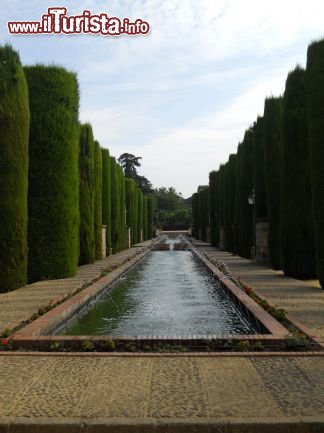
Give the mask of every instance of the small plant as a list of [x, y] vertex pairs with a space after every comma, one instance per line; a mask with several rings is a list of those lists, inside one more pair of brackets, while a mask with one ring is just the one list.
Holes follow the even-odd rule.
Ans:
[[136, 352], [137, 350], [136, 345], [133, 343], [129, 343], [125, 344], [125, 350], [129, 352]]
[[243, 341], [241, 341], [237, 343], [236, 347], [238, 351], [243, 351], [241, 352], [249, 351], [251, 350], [251, 346], [249, 341], [245, 340]]
[[52, 349], [50, 350], [58, 351], [61, 347], [61, 343], [59, 342], [53, 342], [50, 347]]
[[114, 340], [111, 339], [107, 339], [107, 340], [103, 342], [101, 346], [102, 346], [102, 348], [108, 351], [114, 351], [116, 349], [116, 345], [114, 341]]
[[264, 344], [263, 346], [262, 342], [257, 342], [252, 345], [252, 350], [257, 351], [263, 351], [264, 349]]
[[6, 338], [10, 336], [12, 332], [13, 331], [8, 328], [7, 328], [0, 334], [0, 338]]
[[95, 344], [90, 340], [86, 340], [82, 342], [82, 349], [86, 351], [90, 351], [94, 350], [95, 346]]

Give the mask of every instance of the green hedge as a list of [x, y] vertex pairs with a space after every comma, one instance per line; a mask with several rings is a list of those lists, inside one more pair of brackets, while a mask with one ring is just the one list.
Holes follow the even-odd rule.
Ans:
[[143, 222], [143, 195], [140, 189], [139, 188], [137, 192], [138, 196], [138, 202], [137, 200], [138, 208], [137, 228], [137, 243], [141, 242], [142, 240]]
[[281, 202], [280, 198], [281, 188], [281, 176], [282, 172], [281, 165], [281, 122], [282, 98], [271, 98], [266, 99], [264, 109], [263, 133], [265, 164], [265, 179], [267, 202], [267, 208], [269, 227], [268, 243], [270, 259], [272, 267], [277, 270], [282, 268], [281, 244], [281, 240], [280, 236], [281, 232], [280, 209]]
[[210, 204], [210, 217], [211, 237], [211, 241], [212, 245], [217, 246], [219, 242], [219, 226], [218, 203], [218, 190], [217, 186], [218, 178], [218, 171], [212, 171], [209, 175], [209, 190], [210, 198], [209, 196]]
[[253, 135], [253, 150], [254, 172], [254, 183], [256, 214], [256, 220], [263, 221], [267, 220], [267, 198], [265, 180], [265, 161], [264, 152], [263, 129], [263, 117], [259, 116], [255, 124], [255, 131]]
[[28, 272], [30, 281], [34, 281], [49, 278], [62, 278], [74, 275], [77, 269], [79, 248], [79, 173], [78, 166], [79, 144], [79, 128], [78, 119], [79, 97], [78, 83], [76, 75], [62, 68], [53, 66], [39, 66], [25, 68], [29, 91], [31, 116], [29, 150], [29, 178], [28, 201], [29, 206], [28, 227]]
[[306, 106], [305, 71], [298, 66], [287, 78], [283, 102], [282, 128], [282, 153], [283, 157], [282, 176], [281, 229], [281, 236], [283, 267], [284, 273], [289, 276], [302, 279], [316, 278], [315, 254], [311, 195], [309, 150]]
[[111, 157], [111, 231], [112, 253], [115, 254], [118, 250], [119, 252], [120, 232], [119, 214], [120, 202], [120, 196], [119, 181], [118, 170], [116, 160], [114, 157]]
[[155, 207], [155, 198], [150, 196], [148, 196], [147, 199], [147, 239], [152, 239], [154, 236], [154, 230], [153, 223]]
[[109, 150], [107, 149], [102, 149], [102, 221], [103, 225], [106, 225], [106, 256], [110, 255], [111, 251], [111, 189], [111, 164]]
[[311, 180], [312, 193], [315, 236], [316, 250], [317, 272], [322, 288], [324, 288], [324, 192], [324, 116], [324, 40], [312, 43], [308, 48], [307, 59], [307, 103], [309, 144], [310, 154]]
[[133, 242], [133, 234], [136, 218], [137, 209], [135, 209], [135, 194], [137, 194], [137, 187], [135, 181], [132, 179], [127, 178], [125, 179], [126, 199], [126, 222], [127, 226], [131, 229], [132, 244]]
[[148, 238], [148, 207], [147, 209], [148, 204], [148, 200], [147, 196], [143, 195], [143, 236], [144, 240], [147, 240]]
[[0, 47], [0, 176], [0, 288], [0, 292], [6, 292], [24, 285], [27, 281], [27, 196], [28, 174], [28, 142], [30, 115], [29, 111], [28, 90], [25, 76], [18, 54], [9, 46]]
[[95, 156], [93, 132], [90, 124], [83, 124], [80, 128], [80, 149], [79, 162], [80, 184], [80, 197], [79, 201], [80, 209], [80, 249], [79, 264], [82, 265], [95, 262], [95, 244], [94, 221], [94, 206], [95, 184], [95, 167], [94, 160]]
[[95, 250], [95, 259], [102, 259], [102, 202], [102, 155], [100, 146], [97, 140], [94, 143], [94, 228]]
[[224, 172], [225, 194], [226, 199], [224, 204], [225, 220], [225, 238], [226, 240], [225, 245], [227, 250], [232, 252], [236, 252], [236, 247], [234, 226], [235, 214], [235, 205], [236, 169], [236, 155], [231, 154], [228, 161], [225, 166]]

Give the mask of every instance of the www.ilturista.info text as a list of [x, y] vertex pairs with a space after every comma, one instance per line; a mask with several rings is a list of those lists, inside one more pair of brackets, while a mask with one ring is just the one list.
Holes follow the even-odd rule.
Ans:
[[64, 7], [52, 7], [48, 9], [48, 13], [43, 15], [40, 21], [12, 21], [8, 22], [8, 30], [10, 34], [68, 34], [68, 35], [85, 33], [99, 34], [108, 36], [131, 35], [144, 35], [150, 32], [150, 28], [149, 24], [141, 19], [137, 19], [132, 22], [127, 18], [122, 19], [115, 17], [110, 17], [105, 13], [97, 14], [93, 16], [89, 10], [83, 11], [82, 15], [70, 16], [67, 15], [68, 10]]

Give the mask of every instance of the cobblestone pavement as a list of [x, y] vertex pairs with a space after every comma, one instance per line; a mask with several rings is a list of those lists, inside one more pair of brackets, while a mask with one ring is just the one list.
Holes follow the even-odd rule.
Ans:
[[225, 262], [234, 275], [254, 288], [257, 294], [267, 299], [273, 304], [286, 310], [292, 318], [311, 329], [318, 338], [324, 343], [324, 290], [321, 290], [318, 281], [302, 281], [287, 277], [280, 271], [275, 271], [267, 267], [256, 264], [251, 261], [223, 251], [220, 251], [206, 243], [200, 242], [196, 243], [199, 250], [205, 251], [209, 257]]
[[324, 428], [324, 357], [305, 356], [289, 357], [251, 356], [181, 357], [137, 356], [92, 356], [0, 355], [0, 422], [11, 422], [17, 419], [35, 420], [40, 419], [98, 420], [125, 419], [139, 420], [168, 419], [182, 419], [207, 421], [213, 419], [270, 419], [274, 420], [295, 417], [319, 417]]
[[10, 329], [21, 322], [30, 318], [32, 314], [37, 312], [39, 308], [48, 305], [53, 300], [63, 298], [65, 295], [73, 293], [84, 285], [88, 284], [98, 278], [105, 271], [116, 268], [130, 259], [140, 252], [140, 251], [151, 242], [148, 241], [130, 249], [128, 249], [91, 264], [78, 267], [77, 274], [73, 277], [64, 279], [40, 281], [23, 287], [14, 291], [7, 293], [0, 293], [0, 333], [6, 329]]

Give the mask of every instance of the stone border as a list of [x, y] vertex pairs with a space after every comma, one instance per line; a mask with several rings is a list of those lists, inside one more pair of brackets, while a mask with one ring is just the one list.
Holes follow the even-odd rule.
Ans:
[[275, 419], [271, 418], [238, 418], [240, 417], [220, 418], [205, 417], [200, 419], [194, 418], [108, 418], [89, 419], [81, 418], [49, 418], [41, 417], [36, 419], [22, 418], [4, 418], [0, 419], [0, 433], [16, 433], [20, 432], [29, 433], [47, 433], [51, 432], [70, 433], [149, 433], [153, 432], [158, 433], [209, 433], [213, 432], [226, 433], [286, 433], [290, 432], [307, 433], [312, 433], [319, 432], [324, 430], [324, 416], [282, 416]]
[[[243, 307], [247, 309], [266, 330], [268, 330], [272, 337], [284, 338], [290, 335], [289, 331], [260, 306], [249, 296], [245, 292], [239, 288], [225, 275], [219, 271], [215, 265], [214, 265], [205, 257], [194, 248], [192, 248], [192, 252], [198, 257], [211, 272], [221, 283], [224, 289], [230, 294], [232, 299], [242, 308]], [[258, 334], [265, 337], [268, 335]]]

